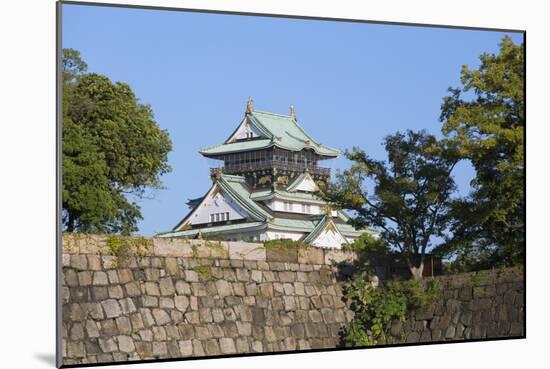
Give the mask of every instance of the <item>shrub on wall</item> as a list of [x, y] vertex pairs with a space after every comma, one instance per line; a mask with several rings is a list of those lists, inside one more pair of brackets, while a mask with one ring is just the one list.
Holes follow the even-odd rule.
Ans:
[[404, 321], [408, 311], [414, 310], [433, 302], [440, 292], [437, 280], [433, 279], [424, 284], [419, 280], [399, 281], [391, 281], [382, 286], [374, 287], [363, 279], [357, 279], [344, 289], [344, 298], [354, 313], [354, 317], [344, 333], [344, 342], [346, 346], [369, 346], [393, 343], [393, 339], [388, 334], [391, 322], [395, 320]]

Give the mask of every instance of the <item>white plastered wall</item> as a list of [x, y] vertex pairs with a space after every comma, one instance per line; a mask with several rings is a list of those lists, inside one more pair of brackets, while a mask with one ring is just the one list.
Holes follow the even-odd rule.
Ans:
[[295, 191], [314, 192], [319, 190], [318, 186], [317, 185], [309, 175], [306, 175], [305, 177], [294, 190]]
[[285, 201], [277, 200], [273, 200], [266, 204], [270, 209], [274, 211], [287, 212], [295, 213], [312, 214], [316, 215], [322, 213], [322, 209], [319, 205], [311, 204], [305, 204], [309, 206], [309, 212], [304, 212], [303, 210], [302, 203], [298, 202], [288, 202], [291, 204], [291, 208], [285, 208]]
[[229, 220], [235, 220], [247, 218], [247, 213], [240, 208], [230, 197], [220, 191], [214, 191], [208, 195], [194, 212], [188, 220], [189, 224], [201, 224], [210, 223], [210, 214], [223, 213], [229, 213]]
[[252, 125], [247, 123], [246, 119], [241, 122], [241, 123], [239, 127], [235, 133], [229, 140], [231, 142], [235, 140], [259, 137], [263, 135]]
[[347, 242], [347, 239], [343, 237], [340, 233], [326, 227], [321, 234], [311, 243], [314, 246], [320, 247], [341, 248], [341, 245]]

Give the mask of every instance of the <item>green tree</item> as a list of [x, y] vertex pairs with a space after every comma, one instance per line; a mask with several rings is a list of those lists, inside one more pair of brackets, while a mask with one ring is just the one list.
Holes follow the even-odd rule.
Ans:
[[525, 250], [525, 191], [524, 187], [525, 171], [524, 143], [525, 124], [524, 77], [524, 45], [517, 45], [508, 37], [503, 37], [498, 54], [481, 54], [479, 69], [473, 69], [463, 66], [461, 73], [462, 88], [449, 88], [450, 95], [444, 98], [441, 115], [442, 129], [447, 138], [453, 141], [459, 149], [460, 157], [471, 162], [477, 174], [471, 183], [473, 192], [467, 197], [453, 203], [451, 235], [446, 246], [446, 254], [457, 256], [457, 262], [468, 268], [480, 269], [497, 266], [506, 266], [523, 263]]
[[172, 146], [167, 131], [159, 128], [154, 119], [151, 107], [140, 103], [129, 86], [122, 82], [113, 83], [105, 76], [86, 72], [86, 64], [76, 50], [64, 49], [63, 74], [62, 189], [63, 224], [66, 231], [100, 232], [128, 234], [137, 230], [137, 221], [142, 218], [138, 204], [129, 200], [129, 196], [138, 199], [143, 197], [147, 188], [161, 189], [160, 176], [171, 170], [166, 157]]
[[[448, 212], [452, 194], [456, 189], [451, 173], [457, 161], [454, 148], [445, 141], [440, 141], [423, 131], [415, 132], [409, 130], [405, 134], [399, 133], [386, 137], [385, 146], [388, 156], [388, 162], [372, 160], [361, 150], [355, 147], [352, 152], [346, 151], [345, 156], [353, 162], [350, 169], [337, 174], [335, 182], [328, 185], [324, 195], [325, 199], [338, 207], [351, 210], [354, 215], [350, 222], [357, 227], [372, 226], [380, 230], [380, 237], [390, 249], [403, 257], [415, 279], [421, 279], [424, 266], [425, 254], [436, 247], [434, 243], [437, 237], [443, 237], [448, 223]], [[367, 192], [368, 180], [373, 181], [374, 187], [372, 195]]]

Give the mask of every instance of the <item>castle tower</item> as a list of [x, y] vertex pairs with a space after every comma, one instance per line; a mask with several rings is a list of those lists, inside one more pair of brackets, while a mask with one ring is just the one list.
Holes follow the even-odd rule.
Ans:
[[211, 169], [212, 187], [205, 196], [187, 202], [192, 211], [169, 232], [157, 236], [162, 237], [186, 237], [195, 238], [199, 235], [230, 240], [261, 241], [273, 239], [292, 239], [310, 243], [316, 246], [340, 248], [342, 244], [351, 242], [366, 230], [356, 230], [347, 223], [348, 217], [344, 212], [331, 210], [323, 200], [315, 194], [330, 180], [330, 169], [320, 165], [323, 161], [335, 158], [339, 155], [339, 151], [319, 143], [306, 133], [298, 124], [295, 108], [291, 106], [289, 115], [284, 115], [254, 110], [252, 98], [247, 103], [244, 118], [224, 143], [203, 149], [199, 151], [203, 156], [220, 161], [220, 166]]

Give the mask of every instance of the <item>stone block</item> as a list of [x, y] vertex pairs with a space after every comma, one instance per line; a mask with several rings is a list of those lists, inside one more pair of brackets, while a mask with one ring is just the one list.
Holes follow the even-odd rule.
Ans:
[[415, 343], [419, 342], [420, 338], [420, 334], [418, 332], [414, 331], [413, 331], [406, 335], [406, 343]]
[[160, 277], [160, 270], [157, 268], [145, 268], [144, 271], [144, 277], [146, 281], [152, 281], [154, 282], [159, 281]]
[[174, 299], [175, 307], [182, 312], [185, 312], [187, 309], [189, 305], [189, 300], [187, 296], [175, 296]]
[[215, 339], [209, 339], [204, 342], [204, 351], [207, 353], [205, 354], [210, 356], [214, 355], [219, 355], [220, 353], [220, 348], [217, 340]]
[[82, 255], [74, 254], [70, 256], [70, 263], [71, 267], [77, 270], [86, 270], [87, 268], [87, 260], [86, 255]]
[[171, 309], [175, 308], [174, 298], [170, 297], [161, 297], [159, 303], [159, 307], [162, 309]]
[[298, 249], [291, 247], [284, 247], [273, 246], [266, 248], [266, 260], [270, 263], [274, 262], [287, 263], [298, 263]]
[[70, 293], [70, 297], [72, 302], [81, 302], [86, 303], [89, 299], [88, 288], [86, 287], [75, 287], [69, 289]]
[[237, 260], [266, 261], [266, 251], [265, 247], [261, 244], [257, 243], [237, 242], [229, 242], [229, 258]]
[[248, 270], [246, 269], [238, 268], [240, 269], [236, 269], [236, 276], [238, 281], [244, 282], [248, 282], [250, 279], [250, 274]]
[[153, 341], [163, 341], [167, 340], [167, 336], [166, 331], [164, 327], [154, 326], [150, 329], [152, 329], [153, 335]]
[[285, 310], [288, 311], [292, 311], [296, 310], [296, 304], [295, 300], [293, 296], [283, 296], [284, 306]]
[[170, 296], [175, 294], [175, 290], [171, 277], [160, 278], [159, 284], [160, 290], [160, 294], [163, 296]]
[[176, 291], [178, 295], [190, 295], [191, 293], [191, 291], [190, 284], [186, 282], [179, 280], [177, 280], [175, 285]]
[[250, 346], [247, 339], [243, 337], [238, 337], [240, 338], [236, 338], [235, 343], [236, 341], [236, 349], [238, 353], [249, 353], [250, 351]]
[[176, 257], [188, 257], [188, 258], [193, 256], [193, 250], [191, 245], [191, 241], [181, 240], [183, 239], [159, 238], [153, 238], [153, 254], [157, 256]]
[[258, 324], [262, 325], [265, 324], [265, 316], [264, 309], [260, 308], [253, 308], [252, 311], [252, 320], [254, 324]]
[[100, 347], [103, 352], [106, 353], [114, 352], [118, 350], [118, 346], [113, 338], [100, 338], [98, 339], [99, 345]]
[[229, 338], [220, 338], [219, 342], [220, 344], [220, 349], [222, 354], [233, 354], [237, 352], [236, 349], [233, 339]]
[[184, 272], [185, 276], [185, 280], [188, 282], [199, 282], [199, 277], [198, 273], [193, 270], [185, 270]]
[[168, 350], [166, 342], [153, 342], [153, 356], [158, 357], [163, 357], [167, 355], [168, 354]]
[[177, 262], [177, 258], [173, 257], [166, 257], [165, 260], [165, 269], [168, 274], [168, 275], [176, 277], [180, 275], [179, 270], [179, 268]]
[[445, 332], [445, 338], [447, 339], [451, 339], [455, 338], [456, 332], [456, 327], [452, 325], [450, 326], [448, 326]]
[[159, 305], [158, 298], [153, 296], [148, 296], [146, 295], [141, 297], [141, 303], [143, 307], [159, 307]]
[[122, 313], [127, 315], [136, 311], [136, 308], [134, 303], [132, 299], [130, 298], [125, 298], [120, 300], [119, 299], [120, 308], [121, 306]]
[[191, 340], [186, 340], [184, 341], [178, 341], [178, 344], [180, 352], [182, 357], [191, 356], [193, 353], [193, 345]]
[[227, 296], [231, 296], [233, 293], [233, 291], [230, 283], [224, 280], [220, 280], [216, 281], [216, 286], [218, 293], [219, 296], [223, 297]]
[[129, 317], [119, 317], [115, 319], [115, 321], [117, 328], [118, 333], [125, 334], [131, 334], [132, 332], [132, 328]]
[[263, 283], [259, 284], [259, 294], [260, 296], [269, 297], [273, 297], [273, 284], [271, 283]]
[[116, 300], [112, 299], [110, 299], [101, 302], [101, 306], [102, 306], [106, 316], [109, 318], [114, 318], [120, 316], [122, 313], [122, 311], [119, 304]]
[[328, 249], [324, 251], [324, 263], [322, 264], [329, 265], [333, 265], [335, 266], [344, 263], [349, 264], [356, 260], [357, 257], [356, 254], [350, 251], [338, 250], [334, 250]]
[[251, 280], [252, 282], [261, 283], [262, 281], [262, 271], [258, 270], [252, 270], [251, 273]]
[[94, 272], [93, 282], [92, 282], [94, 286], [105, 286], [109, 284], [109, 280], [107, 277], [107, 273], [103, 272]]
[[76, 272], [72, 269], [65, 269], [63, 272], [64, 281], [64, 285], [71, 287], [77, 287], [78, 285], [78, 276]]
[[109, 286], [108, 288], [108, 292], [109, 298], [116, 299], [120, 299], [124, 297], [124, 295], [122, 287], [119, 285], [115, 285], [113, 286]]
[[135, 342], [136, 351], [140, 358], [142, 359], [151, 358], [153, 355], [152, 347], [152, 343], [148, 342], [143, 342], [137, 341], [139, 342]]
[[141, 293], [141, 288], [139, 282], [135, 281], [131, 282], [124, 284], [124, 288], [126, 292], [127, 295], [132, 297], [136, 296], [140, 296], [142, 292]]
[[308, 313], [311, 322], [317, 323], [322, 322], [322, 317], [321, 313], [317, 310], [310, 310]]
[[160, 296], [160, 291], [157, 282], [145, 282], [144, 285], [145, 292], [147, 295], [154, 296]]
[[320, 248], [314, 247], [303, 247], [298, 249], [298, 258], [297, 262], [300, 264], [318, 264], [316, 265], [324, 264], [324, 250]]
[[158, 326], [159, 325], [164, 325], [170, 323], [170, 317], [165, 310], [159, 309], [153, 309], [152, 312], [154, 318]]
[[278, 274], [280, 283], [281, 282], [286, 283], [290, 282], [291, 283], [296, 281], [296, 272], [292, 272], [286, 271], [284, 272], [279, 272]]
[[123, 352], [130, 353], [135, 351], [135, 346], [132, 337], [125, 335], [118, 335], [117, 338], [119, 349], [119, 350]]
[[80, 271], [82, 272], [78, 272], [78, 284], [81, 286], [88, 286], [92, 284], [92, 273], [89, 271]]

